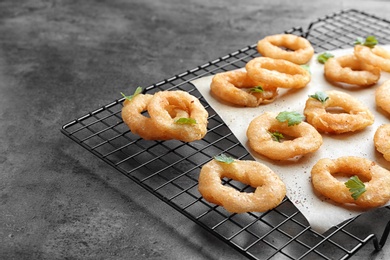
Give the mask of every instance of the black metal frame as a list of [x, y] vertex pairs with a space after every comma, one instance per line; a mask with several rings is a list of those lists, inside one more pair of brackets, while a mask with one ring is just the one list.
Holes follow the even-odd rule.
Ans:
[[[184, 90], [199, 98], [209, 113], [208, 132], [204, 139], [195, 142], [185, 143], [178, 141], [146, 141], [131, 133], [121, 118], [122, 98], [91, 112], [64, 125], [61, 130], [64, 134], [168, 204], [249, 258], [254, 259], [346, 259], [354, 254], [369, 241], [373, 241], [376, 250], [380, 250], [385, 243], [390, 229], [390, 222], [386, 224], [379, 242], [376, 234], [356, 227], [359, 217], [348, 220], [322, 234], [318, 233], [311, 229], [307, 221], [287, 197], [278, 207], [268, 212], [262, 213], [230, 214], [221, 207], [209, 203], [202, 198], [197, 189], [197, 180], [200, 168], [214, 156], [223, 153], [238, 159], [254, 160], [231, 132], [218, 115], [207, 103], [190, 81], [205, 76], [242, 67], [251, 59], [259, 55], [255, 44], [147, 87], [144, 92], [152, 93], [163, 90]], [[286, 32], [306, 37], [318, 53], [323, 51], [351, 47], [356, 37], [374, 34], [379, 38], [381, 43], [390, 43], [390, 22], [357, 10], [346, 10], [319, 19], [311, 24], [306, 31], [301, 28], [294, 28]], [[250, 188], [232, 180], [224, 180], [225, 184], [240, 190], [245, 190]], [[385, 213], [390, 220], [389, 207], [385, 207]]]

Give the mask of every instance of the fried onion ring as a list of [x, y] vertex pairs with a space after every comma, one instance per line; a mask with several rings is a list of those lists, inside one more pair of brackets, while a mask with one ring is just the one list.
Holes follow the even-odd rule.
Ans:
[[314, 53], [314, 50], [310, 42], [305, 38], [290, 34], [278, 34], [265, 37], [257, 43], [257, 50], [262, 56], [267, 57], [278, 59], [284, 59], [299, 65], [306, 64], [312, 57]]
[[[360, 130], [374, 123], [374, 116], [368, 108], [361, 102], [350, 95], [344, 92], [334, 90], [326, 92], [329, 98], [323, 103], [320, 101], [311, 97], [307, 99], [304, 110], [304, 114], [306, 117], [307, 122], [314, 126], [319, 131], [334, 134], [338, 134]], [[344, 113], [335, 113], [327, 112], [332, 108], [342, 108]]]
[[[376, 163], [365, 158], [350, 156], [346, 156], [332, 160], [327, 158], [321, 159], [313, 166], [311, 173], [311, 178], [314, 189], [324, 196], [329, 198], [334, 201], [341, 204], [355, 204], [359, 207], [364, 208], [370, 208], [382, 206], [387, 203], [390, 198], [390, 172], [376, 164]], [[344, 183], [336, 178], [336, 174], [341, 177], [357, 175], [365, 184], [366, 191], [355, 200], [351, 195], [351, 193]]]
[[374, 135], [374, 144], [376, 148], [379, 152], [383, 154], [384, 158], [388, 161], [390, 161], [390, 124], [382, 124], [376, 131]]
[[336, 83], [344, 83], [358, 86], [365, 87], [373, 85], [377, 83], [380, 77], [380, 69], [377, 68], [366, 63], [362, 63], [356, 56], [351, 54], [330, 58], [325, 62], [324, 69], [324, 74], [327, 80]]
[[360, 45], [356, 45], [354, 48], [354, 53], [358, 58], [360, 60], [364, 63], [377, 67], [384, 71], [389, 72], [390, 72], [390, 52], [385, 49], [384, 48], [379, 46], [375, 46], [374, 48], [370, 48], [366, 46]]
[[390, 80], [387, 80], [380, 86], [376, 89], [375, 94], [375, 99], [377, 106], [381, 108], [390, 114]]
[[166, 140], [171, 139], [167, 133], [158, 129], [155, 123], [151, 118], [144, 115], [142, 113], [147, 111], [148, 105], [153, 97], [153, 95], [147, 94], [138, 94], [131, 100], [125, 100], [123, 106], [121, 113], [122, 118], [126, 125], [130, 128], [131, 132], [138, 135], [146, 140]]
[[[279, 177], [268, 167], [256, 161], [235, 160], [229, 164], [223, 162], [219, 162], [214, 159], [202, 166], [199, 178], [199, 184], [198, 188], [204, 199], [211, 203], [222, 206], [228, 211], [232, 213], [257, 212], [264, 212], [274, 208], [280, 204], [286, 194], [286, 189], [285, 185]], [[221, 179], [225, 177], [244, 183], [256, 189], [253, 193], [242, 192], [221, 183]]]
[[[173, 139], [189, 142], [202, 139], [207, 134], [208, 113], [204, 107], [197, 98], [186, 92], [178, 90], [176, 91], [162, 91], [155, 93], [148, 105], [148, 111], [150, 116], [153, 120], [158, 130], [164, 132]], [[195, 120], [196, 124], [179, 124], [174, 121], [179, 118], [184, 116]], [[156, 131], [156, 129], [148, 129], [151, 131]]]
[[274, 101], [278, 93], [276, 87], [267, 88], [263, 88], [263, 92], [253, 92], [249, 89], [257, 86], [248, 76], [246, 71], [238, 70], [233, 70], [235, 71], [230, 71], [216, 74], [212, 79], [210, 87], [212, 93], [220, 99], [235, 105], [247, 107], [255, 107], [261, 104], [265, 104], [270, 103]]
[[294, 63], [290, 62], [286, 60], [276, 59], [265, 57], [258, 57], [251, 60], [247, 63], [245, 67], [247, 71], [249, 77], [257, 84], [263, 86], [270, 86], [284, 88], [303, 88], [310, 82], [311, 78], [311, 74], [307, 70], [300, 66]]
[[[285, 160], [293, 158], [296, 156], [301, 156], [319, 149], [323, 142], [322, 137], [313, 126], [305, 122], [303, 122], [289, 127], [287, 122], [280, 122], [276, 119], [277, 113], [267, 112], [253, 119], [250, 123], [246, 133], [249, 141], [249, 146], [258, 153], [274, 160]], [[280, 142], [274, 141], [271, 135], [274, 132], [278, 132], [293, 138], [293, 139]]]

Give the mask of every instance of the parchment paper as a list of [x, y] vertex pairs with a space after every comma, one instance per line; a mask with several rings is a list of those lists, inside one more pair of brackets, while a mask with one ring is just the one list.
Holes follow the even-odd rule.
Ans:
[[[311, 82], [303, 89], [287, 91], [281, 90], [276, 100], [272, 103], [253, 108], [236, 107], [218, 100], [210, 94], [210, 84], [212, 76], [197, 79], [192, 82], [212, 107], [224, 121], [241, 143], [251, 154], [256, 160], [267, 165], [280, 176], [287, 186], [287, 196], [291, 201], [302, 213], [306, 217], [312, 228], [318, 232], [322, 233], [345, 220], [363, 213], [364, 211], [351, 208], [345, 208], [315, 194], [311, 186], [310, 173], [312, 167], [320, 158], [328, 158], [333, 159], [343, 156], [358, 156], [367, 158], [374, 161], [383, 167], [390, 169], [390, 163], [383, 159], [383, 155], [376, 151], [373, 141], [373, 137], [376, 130], [382, 123], [390, 123], [389, 118], [375, 105], [375, 89], [390, 77], [389, 73], [382, 72], [380, 80], [376, 85], [366, 88], [347, 88], [333, 85], [326, 81], [323, 74], [324, 65], [319, 63], [314, 55], [309, 64], [312, 77]], [[349, 93], [367, 105], [375, 116], [375, 123], [362, 131], [350, 134], [332, 135], [322, 134], [324, 143], [317, 152], [303, 156], [299, 161], [292, 162], [274, 161], [258, 154], [250, 149], [247, 142], [246, 131], [251, 120], [266, 111], [296, 111], [302, 113], [308, 96], [313, 94], [317, 91], [332, 89]], [[336, 56], [352, 53], [354, 49], [344, 49], [330, 52]], [[389, 50], [390, 46], [383, 46]]]

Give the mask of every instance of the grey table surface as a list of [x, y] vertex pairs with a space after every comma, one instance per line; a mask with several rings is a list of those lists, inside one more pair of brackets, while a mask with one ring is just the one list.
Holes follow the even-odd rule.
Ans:
[[[390, 20], [390, 1], [355, 1], [351, 0], [333, 1], [321, 0], [299, 1], [264, 0], [226, 1], [192, 0], [188, 1], [172, 0], [159, 1], [147, 0], [74, 1], [16, 0], [2, 0], [0, 4], [0, 259], [239, 259], [243, 256], [127, 178], [64, 136], [60, 131], [62, 125], [75, 118], [119, 98], [121, 90], [130, 93], [138, 86], [147, 86], [254, 43], [264, 36], [282, 32], [296, 26], [306, 27], [313, 20], [341, 10], [353, 8]], [[352, 258], [361, 259], [385, 259], [390, 253], [390, 244], [378, 253], [374, 253], [372, 244], [367, 244]]]

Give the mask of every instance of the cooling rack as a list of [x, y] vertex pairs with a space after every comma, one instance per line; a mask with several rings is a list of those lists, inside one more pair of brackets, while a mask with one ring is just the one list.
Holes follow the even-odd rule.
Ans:
[[[247, 150], [243, 147], [218, 115], [207, 103], [190, 81], [202, 77], [242, 67], [250, 60], [258, 55], [255, 43], [230, 54], [147, 87], [144, 92], [151, 94], [163, 90], [184, 90], [197, 97], [209, 112], [208, 134], [202, 140], [188, 143], [173, 140], [167, 141], [146, 141], [131, 133], [121, 118], [121, 113], [123, 98], [114, 101], [64, 125], [61, 130], [65, 135], [174, 208], [250, 259], [348, 259], [371, 240], [375, 250], [380, 250], [385, 243], [390, 229], [390, 224], [385, 222], [380, 240], [375, 232], [365, 230], [358, 226], [361, 216], [350, 219], [332, 228], [324, 234], [320, 234], [311, 229], [306, 219], [287, 197], [278, 207], [268, 212], [260, 213], [230, 214], [221, 207], [210, 204], [202, 198], [197, 189], [197, 181], [200, 168], [214, 156], [222, 153], [238, 159], [253, 160]], [[311, 42], [317, 53], [329, 50], [351, 47], [356, 38], [368, 35], [375, 35], [381, 44], [390, 43], [390, 21], [356, 10], [345, 10], [319, 19], [311, 23], [305, 31], [300, 27], [291, 29], [285, 32], [305, 37]], [[223, 179], [224, 184], [246, 192], [252, 188], [228, 179]], [[390, 220], [389, 206], [381, 209], [382, 218]]]

